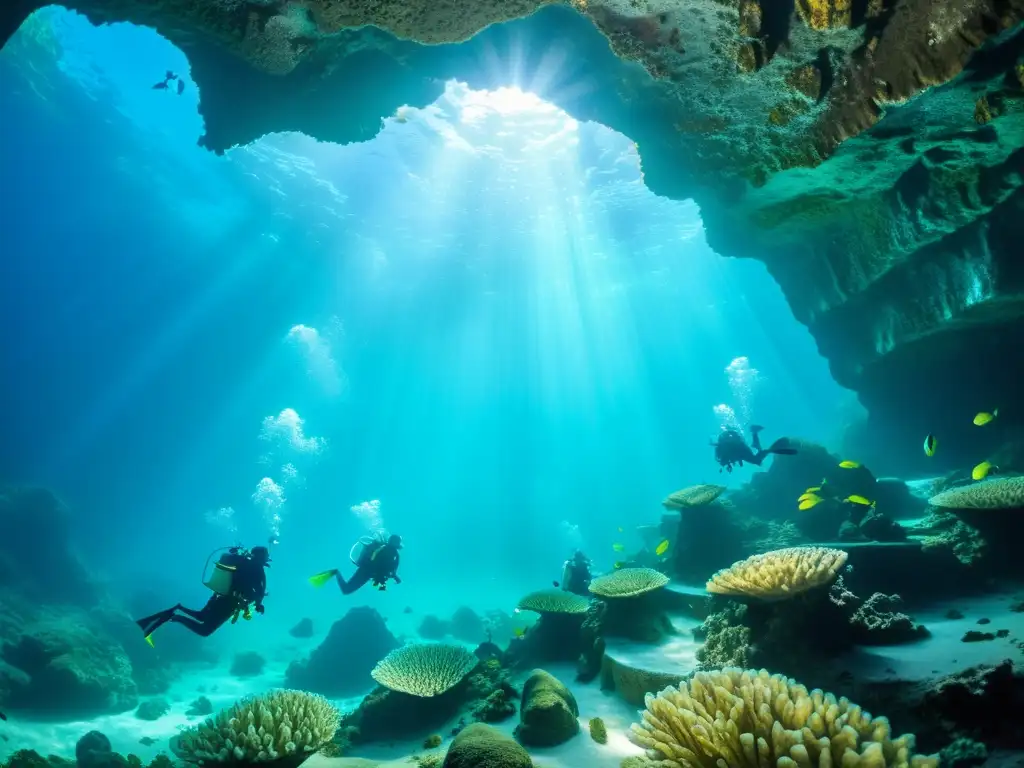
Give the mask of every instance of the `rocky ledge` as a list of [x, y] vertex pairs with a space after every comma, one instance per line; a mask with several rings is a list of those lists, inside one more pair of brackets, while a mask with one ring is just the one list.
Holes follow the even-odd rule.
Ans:
[[[973, 460], [969, 414], [1010, 399], [1022, 370], [1016, 337], [1024, 321], [1024, 260], [1016, 257], [1024, 200], [1024, 0], [573, 0], [566, 4], [521, 0], [70, 0], [64, 4], [97, 22], [128, 21], [154, 27], [188, 54], [202, 98], [206, 146], [218, 152], [276, 130], [297, 130], [330, 142], [369, 140], [402, 103], [423, 107], [441, 94], [444, 80], [455, 77], [478, 89], [518, 83], [583, 119], [597, 120], [636, 139], [648, 187], [665, 197], [694, 199], [700, 204], [710, 243], [721, 255], [761, 259], [785, 292], [795, 316], [809, 327], [839, 382], [857, 391], [871, 413], [872, 434], [916, 443], [925, 433], [943, 429], [949, 464]], [[39, 0], [14, 0], [0, 9], [0, 35], [10, 35]]]

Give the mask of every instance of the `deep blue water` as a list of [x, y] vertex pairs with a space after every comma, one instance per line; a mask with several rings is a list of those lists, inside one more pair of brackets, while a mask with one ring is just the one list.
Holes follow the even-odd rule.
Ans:
[[[51, 11], [34, 19], [0, 55], [0, 171], [3, 254], [0, 284], [0, 392], [5, 412], [0, 454], [2, 480], [50, 486], [70, 504], [85, 556], [117, 584], [127, 577], [174, 582], [201, 599], [198, 572], [209, 550], [233, 536], [207, 519], [208, 511], [231, 506], [241, 536], [259, 544], [270, 532], [251, 496], [266, 476], [285, 491], [270, 592], [282, 627], [325, 601], [301, 577], [344, 561], [349, 545], [365, 528], [349, 507], [378, 498], [385, 526], [406, 536], [403, 586], [377, 598], [387, 611], [409, 603], [500, 605], [549, 580], [577, 539], [607, 568], [619, 527], [658, 521], [662, 497], [679, 487], [720, 478], [707, 441], [719, 428], [718, 403], [743, 409], [724, 369], [740, 356], [759, 372], [747, 405], [768, 440], [786, 434], [835, 443], [851, 396], [835, 386], [806, 329], [795, 322], [777, 286], [759, 262], [719, 257], [705, 245], [697, 206], [655, 198], [643, 187], [631, 139], [541, 106], [502, 112], [500, 103], [453, 83], [438, 105], [387, 126], [368, 144], [333, 147], [298, 135], [273, 135], [219, 158], [199, 148], [198, 97], [182, 54], [151, 31], [122, 25], [97, 29], [70, 13]], [[327, 441], [318, 455], [259, 439], [262, 423], [289, 407], [302, 417], [304, 435]], [[149, 88], [170, 68], [189, 83], [182, 97]], [[288, 335], [299, 324], [317, 331], [312, 353]], [[52, 25], [56, 46], [27, 39]], [[290, 461], [301, 477], [290, 483], [280, 468]]]

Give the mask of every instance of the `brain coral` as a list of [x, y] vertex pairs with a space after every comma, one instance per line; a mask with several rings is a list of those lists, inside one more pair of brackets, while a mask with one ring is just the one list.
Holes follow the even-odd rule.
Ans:
[[726, 668], [718, 671], [700, 672], [678, 689], [670, 686], [656, 696], [647, 694], [641, 723], [632, 725], [630, 737], [647, 750], [647, 765], [708, 768], [776, 765], [781, 768], [841, 766], [845, 768], [933, 768], [938, 765], [938, 756], [911, 755], [915, 739], [910, 735], [891, 738], [889, 722], [883, 717], [873, 718], [849, 700], [807, 688], [788, 678], [759, 671]]
[[849, 557], [845, 551], [818, 547], [794, 547], [776, 550], [752, 556], [714, 574], [706, 585], [707, 592], [729, 595], [740, 595], [767, 600], [784, 599], [831, 582]]
[[662, 503], [665, 508], [679, 510], [709, 505], [713, 502], [727, 489], [723, 486], [706, 484], [688, 487], [670, 494]]
[[321, 696], [293, 690], [278, 690], [265, 695], [245, 698], [197, 726], [182, 731], [177, 750], [184, 761], [198, 763], [268, 762], [291, 758], [293, 763], [300, 762], [332, 739], [340, 721], [339, 711]]
[[949, 489], [931, 498], [929, 502], [932, 506], [951, 509], [1009, 509], [1024, 508], [1024, 476], [990, 479], [970, 485]]
[[550, 589], [531, 593], [523, 597], [518, 603], [517, 610], [526, 610], [538, 613], [581, 614], [586, 612], [590, 601], [586, 598], [576, 594], [557, 589]]
[[589, 589], [593, 594], [606, 598], [625, 598], [638, 596], [655, 590], [665, 586], [669, 581], [668, 577], [658, 571], [648, 568], [631, 568], [615, 571], [596, 578], [590, 584]]
[[460, 646], [429, 643], [419, 643], [404, 646], [393, 651], [375, 666], [371, 674], [378, 683], [392, 690], [420, 697], [430, 697], [442, 694], [454, 687], [477, 665], [478, 659], [472, 652]]

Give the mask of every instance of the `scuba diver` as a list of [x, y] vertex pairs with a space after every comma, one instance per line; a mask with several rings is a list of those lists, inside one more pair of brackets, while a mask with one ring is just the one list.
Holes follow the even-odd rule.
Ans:
[[271, 563], [268, 547], [258, 546], [249, 551], [237, 546], [229, 548], [217, 561], [209, 578], [203, 584], [215, 592], [202, 609], [196, 610], [185, 608], [181, 604], [136, 621], [148, 643], [152, 644], [151, 636], [159, 627], [168, 622], [180, 624], [192, 632], [203, 637], [209, 636], [229, 620], [234, 623], [241, 617], [248, 621], [252, 617], [250, 605], [255, 604], [256, 613], [264, 614], [263, 600], [266, 596], [266, 578], [265, 569]]
[[561, 583], [561, 589], [578, 595], [590, 597], [589, 588], [591, 579], [590, 561], [581, 550], [576, 550], [572, 558], [565, 561], [563, 567]]
[[172, 71], [168, 70], [165, 75], [164, 80], [157, 83], [152, 86], [152, 89], [157, 90], [170, 90], [170, 82], [177, 81], [176, 90], [178, 95], [182, 94], [184, 90], [184, 81], [179, 78], [177, 74]]
[[[380, 591], [386, 590], [387, 581], [392, 579], [400, 585], [401, 581], [397, 574], [400, 559], [399, 551], [402, 547], [402, 538], [396, 534], [385, 538], [384, 532], [379, 532], [375, 537], [362, 537], [350, 550], [350, 559], [356, 567], [355, 573], [346, 581], [337, 568], [317, 574], [309, 579], [310, 583], [319, 588], [332, 578], [336, 579], [342, 594], [347, 595], [354, 593], [369, 581]], [[358, 555], [354, 554], [359, 547]]]
[[784, 437], [777, 440], [767, 449], [761, 449], [759, 434], [764, 427], [753, 424], [750, 428], [752, 439], [749, 447], [739, 430], [730, 427], [724, 428], [719, 436], [718, 440], [709, 442], [715, 449], [715, 458], [722, 468], [731, 473], [734, 463], [742, 467], [745, 462], [760, 466], [766, 456], [771, 454], [782, 455], [794, 455], [798, 452], [789, 445], [789, 439]]

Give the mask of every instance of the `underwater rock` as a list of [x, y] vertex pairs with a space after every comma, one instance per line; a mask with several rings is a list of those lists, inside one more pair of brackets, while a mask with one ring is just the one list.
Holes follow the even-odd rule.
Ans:
[[513, 640], [507, 652], [509, 664], [517, 668], [530, 667], [540, 664], [561, 661], [576, 661], [584, 651], [582, 630], [585, 614], [543, 613], [522, 637]]
[[230, 668], [230, 674], [236, 677], [253, 677], [262, 674], [266, 661], [261, 654], [251, 651], [246, 651], [236, 654]]
[[377, 611], [366, 606], [349, 609], [343, 618], [334, 623], [323, 642], [303, 661], [295, 661], [286, 669], [285, 680], [287, 686], [331, 696], [343, 696], [361, 693], [372, 688], [374, 684], [370, 674], [375, 665], [400, 644], [388, 629], [383, 619]]
[[605, 648], [605, 642], [603, 638], [603, 623], [607, 605], [604, 601], [592, 600], [582, 622], [580, 632], [581, 651], [577, 661], [577, 681], [585, 683], [591, 681], [597, 677], [600, 672]]
[[169, 711], [170, 707], [169, 702], [165, 699], [161, 697], [156, 697], [145, 700], [141, 702], [136, 710], [135, 715], [137, 719], [148, 721], [155, 721], [161, 718]]
[[312, 637], [314, 633], [314, 626], [312, 620], [308, 617], [302, 619], [289, 630], [289, 635], [294, 638], [304, 639]]
[[200, 696], [190, 704], [186, 714], [189, 717], [197, 717], [206, 716], [212, 714], [214, 710], [212, 703], [206, 696]]
[[88, 732], [77, 741], [75, 751], [75, 759], [81, 768], [93, 768], [93, 766], [102, 765], [112, 751], [112, 746], [109, 738], [99, 731], [94, 730]]
[[449, 625], [434, 615], [425, 615], [421, 621], [417, 633], [422, 638], [426, 640], [443, 640], [449, 633]]
[[494, 728], [480, 723], [466, 726], [455, 738], [451, 744], [443, 764], [443, 768], [532, 768], [533, 764], [529, 755], [523, 747]]
[[475, 611], [467, 607], [460, 607], [454, 613], [448, 625], [450, 634], [454, 637], [465, 642], [475, 644], [481, 643], [486, 639], [487, 631], [484, 621]]
[[530, 675], [523, 688], [520, 712], [521, 721], [515, 732], [516, 738], [524, 745], [550, 747], [563, 743], [577, 734], [579, 729], [579, 710], [574, 696], [557, 678], [543, 670], [537, 669]]
[[26, 626], [16, 640], [4, 642], [0, 648], [0, 658], [8, 666], [0, 668], [0, 690], [8, 708], [41, 714], [82, 717], [120, 712], [132, 709], [138, 704], [137, 687], [132, 677], [132, 666], [122, 648], [108, 637], [91, 631], [78, 615], [57, 616]]
[[982, 764], [988, 759], [988, 749], [984, 744], [968, 738], [959, 738], [940, 751], [940, 765], [946, 768], [968, 768]]
[[991, 641], [996, 639], [996, 634], [974, 630], [969, 630], [961, 637], [961, 642], [965, 643]]

